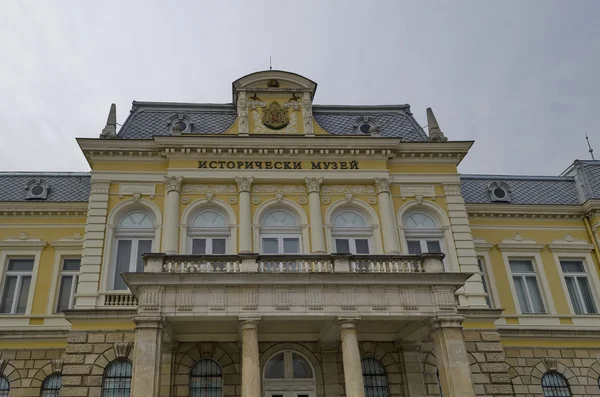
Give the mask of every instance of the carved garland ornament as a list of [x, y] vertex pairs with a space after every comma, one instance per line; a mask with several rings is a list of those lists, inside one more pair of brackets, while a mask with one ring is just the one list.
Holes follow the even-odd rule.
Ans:
[[236, 193], [236, 185], [202, 185], [188, 184], [184, 184], [182, 189], [182, 193], [213, 193], [217, 194], [224, 193]]
[[306, 193], [306, 188], [301, 185], [252, 185], [252, 193], [287, 193], [285, 194], [294, 193]]
[[341, 194], [345, 193], [360, 194], [370, 194], [375, 193], [375, 186], [347, 185], [323, 185], [321, 188], [321, 192], [325, 194]]

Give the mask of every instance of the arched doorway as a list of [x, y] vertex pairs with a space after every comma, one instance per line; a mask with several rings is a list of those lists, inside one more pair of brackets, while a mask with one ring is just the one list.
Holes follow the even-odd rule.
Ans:
[[316, 397], [316, 390], [315, 373], [307, 358], [295, 351], [280, 351], [271, 357], [266, 364], [263, 373], [263, 383], [264, 397]]

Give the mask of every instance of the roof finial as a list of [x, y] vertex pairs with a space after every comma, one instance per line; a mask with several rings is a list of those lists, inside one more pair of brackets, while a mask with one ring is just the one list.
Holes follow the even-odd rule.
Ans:
[[269, 57], [269, 70], [272, 70], [272, 58], [270, 54]]
[[447, 141], [447, 137], [443, 133], [440, 128], [433, 112], [431, 108], [427, 108], [426, 112], [427, 116], [428, 127], [429, 137], [431, 141], [439, 141], [443, 142]]
[[100, 138], [117, 138], [116, 131], [116, 126], [117, 122], [116, 115], [116, 104], [112, 103], [110, 108], [106, 124], [100, 135]]
[[585, 135], [589, 150], [589, 152], [592, 158], [592, 160], [595, 160], [592, 147], [591, 147], [587, 133]]

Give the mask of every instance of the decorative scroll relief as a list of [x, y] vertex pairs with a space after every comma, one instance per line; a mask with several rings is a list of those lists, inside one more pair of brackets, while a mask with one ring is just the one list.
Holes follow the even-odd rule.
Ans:
[[418, 310], [419, 307], [417, 294], [416, 287], [408, 286], [401, 286], [400, 288], [401, 306], [406, 310]]
[[256, 310], [258, 305], [258, 286], [245, 286], [241, 288], [242, 296], [241, 295], [242, 309], [245, 310]]
[[177, 286], [176, 305], [176, 311], [191, 311], [193, 307], [193, 293], [194, 289], [193, 286]]
[[323, 286], [319, 285], [313, 286], [307, 286], [306, 291], [307, 305], [309, 310], [323, 310], [324, 306]]
[[164, 287], [162, 286], [145, 286], [141, 288], [139, 307], [144, 310], [158, 310], [161, 304]]
[[375, 193], [375, 187], [367, 185], [361, 186], [363, 185], [323, 185], [321, 188], [321, 192], [324, 194], [342, 194], [346, 193], [359, 194], [371, 194]]
[[371, 303], [373, 310], [387, 310], [388, 305], [387, 301], [386, 290], [386, 286], [370, 286]]
[[[277, 129], [273, 129], [269, 128], [263, 124], [263, 119], [259, 112], [253, 112], [254, 129], [254, 133], [257, 134], [290, 133], [298, 134], [297, 125], [297, 113], [293, 111], [291, 113], [289, 116], [289, 121], [284, 128]], [[263, 108], [263, 112], [265, 111]]]
[[456, 299], [454, 294], [454, 290], [452, 287], [444, 286], [430, 286], [434, 301], [439, 310], [452, 310], [456, 308], [457, 304]]
[[182, 189], [182, 193], [217, 193], [215, 194], [224, 193], [237, 193], [236, 185], [211, 185], [189, 184], [184, 184]]
[[355, 287], [353, 286], [339, 286], [339, 295], [340, 305], [342, 310], [355, 310], [356, 306], [354, 293]]
[[126, 195], [133, 195], [137, 194], [150, 196], [149, 197], [154, 199], [155, 193], [155, 184], [119, 184], [119, 189], [118, 194], [120, 198]]
[[252, 185], [252, 192], [255, 193], [306, 193], [306, 187], [302, 185]]
[[226, 305], [226, 295], [225, 293], [227, 288], [219, 286], [220, 287], [209, 287], [209, 306], [210, 310], [224, 310]]
[[289, 310], [291, 302], [290, 295], [290, 286], [273, 286], [275, 298], [275, 308], [278, 310]]
[[428, 186], [420, 185], [400, 185], [401, 197], [403, 201], [408, 197], [426, 197], [435, 198], [435, 189], [433, 185], [426, 185]]

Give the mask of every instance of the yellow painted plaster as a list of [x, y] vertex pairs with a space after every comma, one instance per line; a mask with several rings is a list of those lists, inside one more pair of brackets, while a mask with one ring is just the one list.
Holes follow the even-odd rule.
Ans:
[[580, 348], [584, 349], [591, 348], [600, 348], [600, 340], [596, 339], [581, 338], [571, 338], [567, 339], [563, 338], [521, 338], [503, 337], [501, 341], [502, 346], [507, 347], [537, 347], [576, 348]]
[[404, 174], [408, 173], [429, 174], [437, 174], [442, 173], [457, 174], [457, 166], [450, 164], [418, 163], [408, 163], [400, 162], [397, 160], [391, 160], [388, 164], [390, 174]]
[[166, 172], [167, 168], [167, 160], [157, 158], [153, 161], [132, 161], [128, 162], [110, 161], [94, 161], [93, 171], [113, 171], [126, 173], [129, 172]]

